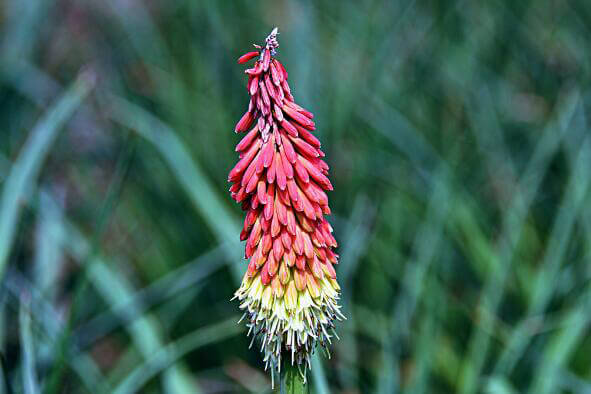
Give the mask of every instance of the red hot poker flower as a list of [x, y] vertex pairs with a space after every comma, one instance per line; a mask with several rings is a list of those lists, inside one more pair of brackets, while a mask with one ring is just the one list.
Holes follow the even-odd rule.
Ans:
[[275, 57], [278, 46], [276, 27], [267, 38], [265, 47], [256, 46], [260, 51], [249, 52], [237, 59], [240, 64], [256, 58], [255, 65], [244, 72], [248, 75], [247, 90], [250, 96], [249, 108], [236, 125], [236, 133], [247, 132], [236, 147], [240, 159], [228, 176], [232, 199], [241, 204], [246, 216], [240, 238], [246, 241], [245, 258], [249, 260], [248, 267], [240, 287], [235, 293], [245, 314], [250, 335], [260, 338], [266, 366], [279, 371], [282, 355], [289, 355], [291, 362], [306, 369], [310, 364], [310, 356], [319, 342], [325, 349], [334, 334], [334, 320], [343, 318], [338, 304], [339, 288], [334, 267], [338, 259], [334, 249], [338, 245], [324, 216], [330, 214], [326, 191], [334, 189], [328, 178], [328, 165], [322, 160], [324, 156], [319, 140], [311, 133], [316, 129], [312, 113], [296, 104], [288, 83], [288, 74], [283, 65]]

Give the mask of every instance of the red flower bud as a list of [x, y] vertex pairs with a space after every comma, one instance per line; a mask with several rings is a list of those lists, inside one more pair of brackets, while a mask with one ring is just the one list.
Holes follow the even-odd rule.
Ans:
[[246, 63], [247, 62], [253, 58], [259, 56], [259, 52], [257, 51], [254, 51], [246, 53], [239, 57], [238, 62], [240, 64]]

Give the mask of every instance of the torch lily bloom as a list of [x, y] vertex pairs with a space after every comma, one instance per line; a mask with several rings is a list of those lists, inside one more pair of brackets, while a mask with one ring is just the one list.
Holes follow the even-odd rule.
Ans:
[[244, 54], [237, 61], [242, 64], [256, 58], [254, 66], [244, 71], [248, 76], [247, 89], [250, 96], [249, 108], [236, 125], [235, 133], [246, 133], [236, 147], [240, 159], [228, 176], [232, 199], [241, 204], [246, 216], [240, 238], [246, 240], [245, 257], [249, 263], [240, 287], [235, 293], [252, 336], [251, 347], [256, 338], [260, 339], [266, 368], [279, 371], [282, 357], [289, 357], [292, 365], [297, 365], [304, 378], [306, 370], [310, 365], [310, 357], [318, 344], [326, 348], [335, 334], [334, 321], [343, 319], [338, 302], [340, 290], [334, 267], [339, 257], [334, 251], [337, 245], [332, 228], [323, 215], [330, 214], [326, 191], [334, 189], [327, 176], [329, 167], [322, 159], [325, 155], [320, 148], [320, 142], [313, 134], [315, 124], [311, 113], [295, 103], [288, 81], [288, 74], [284, 67], [275, 57], [278, 46], [276, 27], [267, 38], [265, 47], [254, 45], [258, 50]]

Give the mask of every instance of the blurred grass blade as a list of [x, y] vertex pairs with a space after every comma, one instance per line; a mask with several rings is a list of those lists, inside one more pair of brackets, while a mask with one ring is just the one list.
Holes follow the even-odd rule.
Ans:
[[[486, 164], [489, 175], [493, 179], [501, 174], [503, 182], [514, 187], [516, 181], [517, 173], [513, 160], [506, 147], [498, 117], [494, 109], [494, 102], [491, 96], [489, 89], [483, 88], [466, 99], [466, 106], [470, 109], [466, 112], [468, 113], [472, 132], [476, 137], [477, 142], [483, 155], [486, 159]], [[506, 193], [510, 193], [510, 188]]]
[[63, 268], [64, 261], [62, 253], [64, 239], [63, 218], [63, 207], [41, 190], [38, 198], [39, 202], [38, 217], [35, 234], [34, 280], [39, 291], [43, 293], [48, 300], [53, 300], [57, 289], [54, 285], [59, 279], [60, 272]]
[[566, 313], [563, 319], [563, 328], [551, 338], [548, 344], [542, 353], [541, 365], [537, 366], [537, 372], [531, 385], [528, 393], [533, 394], [550, 394], [558, 392], [556, 387], [558, 383], [557, 375], [560, 370], [568, 361], [572, 352], [581, 341], [586, 339], [589, 333], [588, 329], [591, 318], [591, 287], [588, 286], [573, 308]]
[[[108, 265], [100, 256], [96, 256], [87, 262], [88, 277], [94, 286], [108, 303], [114, 306], [120, 302], [129, 303], [134, 293], [131, 283], [126, 280], [124, 274], [116, 268], [114, 264]], [[127, 328], [132, 339], [144, 357], [148, 357], [163, 346], [162, 334], [155, 318], [151, 315], [138, 313], [139, 319], [130, 324]], [[74, 261], [81, 262], [87, 261], [90, 255], [94, 253], [92, 243], [88, 240], [70, 223], [64, 220], [65, 238], [69, 241], [65, 243], [67, 252], [73, 257]], [[164, 379], [167, 386], [173, 386], [180, 392], [194, 393], [198, 392], [197, 388], [185, 373], [173, 365], [165, 374]]]
[[[341, 240], [341, 250], [339, 264], [339, 281], [343, 289], [352, 286], [354, 276], [361, 258], [367, 249], [371, 235], [370, 227], [375, 215], [375, 208], [369, 201], [367, 195], [360, 194], [355, 198], [355, 203]], [[355, 365], [358, 355], [357, 342], [354, 336], [345, 332], [340, 336], [341, 340], [337, 342], [340, 355], [338, 372], [343, 385], [347, 387], [356, 387], [359, 383], [359, 378]], [[343, 292], [341, 299], [342, 310], [347, 319], [346, 324], [350, 327], [356, 327], [356, 322], [352, 307], [352, 292]]]
[[528, 309], [521, 322], [514, 331], [508, 343], [499, 357], [497, 373], [507, 373], [512, 370], [516, 362], [522, 355], [531, 338], [529, 320], [539, 314], [543, 313], [550, 301], [554, 291], [559, 284], [556, 280], [561, 264], [564, 260], [569, 242], [572, 237], [575, 223], [584, 205], [585, 198], [591, 182], [589, 174], [589, 163], [591, 163], [591, 137], [584, 140], [575, 165], [564, 194], [563, 200], [549, 238], [544, 256], [533, 282], [533, 291]]
[[[115, 264], [109, 264], [98, 256], [88, 263], [88, 275], [94, 286], [109, 304], [115, 306], [121, 302], [130, 304], [134, 291], [131, 283], [125, 279], [125, 275], [117, 269]], [[126, 327], [132, 339], [144, 357], [148, 358], [164, 346], [162, 333], [155, 317], [149, 314], [136, 313], [140, 317]], [[68, 242], [66, 244], [76, 261], [84, 261], [91, 250], [91, 244], [72, 225], [66, 224]], [[189, 377], [173, 364], [166, 372], [164, 377], [167, 385], [173, 384], [179, 390], [184, 387], [181, 392], [198, 392], [197, 388]]]
[[159, 304], [162, 300], [176, 296], [184, 290], [195, 287], [221, 268], [226, 263], [220, 246], [198, 257], [194, 261], [190, 262], [167, 274], [153, 283], [135, 293], [132, 298], [120, 301], [116, 304], [111, 305], [110, 309], [85, 323], [76, 330], [75, 336], [79, 338], [77, 342], [82, 347], [86, 347], [111, 332], [122, 324], [127, 324], [139, 318], [153, 306]]
[[[39, 290], [33, 287], [33, 285], [21, 274], [17, 270], [8, 268], [5, 286], [7, 290], [15, 299], [19, 299], [23, 291], [31, 297], [30, 310], [31, 317], [42, 332], [44, 340], [48, 340], [49, 344], [56, 344], [63, 329], [63, 319], [59, 312], [55, 310], [53, 306]], [[67, 361], [71, 367], [79, 376], [85, 387], [90, 390], [97, 393], [109, 393], [110, 389], [99, 368], [90, 355], [81, 352], [72, 344], [68, 350], [68, 354]]]
[[10, 0], [3, 2], [2, 8], [4, 16], [2, 33], [3, 39], [1, 50], [4, 59], [11, 61], [18, 58], [30, 58], [33, 54], [38, 39], [42, 39], [43, 37], [37, 28], [44, 20], [49, 4], [42, 0]]
[[[382, 351], [382, 355], [384, 366], [380, 371], [378, 379], [379, 384], [377, 392], [382, 393], [396, 392], [395, 381], [388, 376], [398, 370], [397, 359], [401, 338], [408, 336], [411, 328], [411, 321], [424, 287], [425, 277], [431, 263], [437, 254], [443, 239], [444, 224], [451, 205], [453, 201], [451, 197], [452, 189], [446, 165], [439, 169], [434, 177], [436, 181], [433, 185], [433, 189], [424, 220], [419, 229], [413, 243], [412, 260], [406, 262], [404, 275], [401, 282], [402, 289], [392, 309], [390, 323], [388, 331], [384, 333], [384, 345]], [[390, 355], [385, 353], [395, 353]]]
[[[240, 248], [237, 239], [240, 229], [237, 219], [230, 212], [222, 202], [204, 172], [192, 158], [185, 145], [172, 129], [144, 109], [116, 96], [109, 96], [109, 116], [115, 121], [135, 131], [154, 145], [163, 156], [175, 175], [178, 181], [185, 189], [197, 209], [221, 242], [227, 244], [226, 250], [232, 261], [241, 260]], [[243, 274], [240, 267], [236, 267], [235, 275], [237, 280], [241, 279]]]
[[77, 81], [58, 100], [46, 113], [33, 129], [14, 164], [3, 188], [0, 203], [0, 280], [2, 279], [15, 235], [22, 201], [25, 197], [25, 193], [34, 185], [42, 164], [59, 130], [90, 92], [94, 84], [94, 76], [87, 72], [81, 74]]
[[[446, 164], [432, 146], [406, 117], [394, 108], [390, 106], [385, 102], [377, 97], [373, 97], [372, 105], [364, 109], [359, 115], [368, 122], [373, 129], [389, 139], [394, 146], [404, 153], [417, 169], [421, 171], [427, 171], [427, 175], [438, 165], [442, 166]], [[432, 180], [429, 176], [428, 181]]]
[[112, 17], [117, 20], [120, 26], [126, 33], [137, 55], [142, 58], [148, 63], [156, 64], [161, 67], [165, 65], [164, 59], [171, 59], [167, 49], [166, 42], [158, 30], [156, 23], [152, 20], [152, 16], [148, 6], [142, 2], [136, 3], [122, 3], [116, 0], [108, 0], [103, 3], [109, 7]]
[[497, 377], [488, 379], [484, 392], [488, 394], [517, 394], [517, 392], [505, 378]]
[[[120, 197], [126, 177], [133, 161], [134, 144], [130, 143], [125, 143], [121, 153], [119, 153], [114, 172], [108, 183], [105, 195], [100, 208], [97, 212], [93, 226], [92, 249], [91, 256], [97, 254], [108, 223]], [[51, 393], [55, 393], [59, 391], [62, 383], [62, 376], [64, 375], [65, 357], [67, 344], [71, 339], [72, 327], [74, 322], [78, 320], [79, 313], [83, 310], [82, 296], [88, 287], [88, 278], [86, 274], [91, 266], [93, 260], [88, 259], [89, 264], [84, 264], [78, 280], [76, 280], [72, 291], [73, 295], [73, 299], [67, 314], [68, 317], [60, 338], [54, 351], [56, 355], [56, 361], [53, 369], [47, 380], [46, 392]]]
[[22, 369], [23, 390], [25, 394], [36, 394], [40, 393], [36, 371], [35, 353], [36, 349], [33, 343], [33, 340], [31, 326], [31, 319], [29, 307], [28, 295], [22, 295], [21, 300], [19, 318], [21, 346], [21, 353], [23, 358]]
[[518, 238], [522, 231], [526, 216], [552, 158], [558, 149], [571, 121], [579, 100], [579, 95], [577, 91], [572, 91], [564, 99], [557, 109], [555, 117], [546, 127], [519, 181], [519, 185], [508, 208], [504, 214], [503, 223], [503, 228], [499, 244], [499, 251], [494, 265], [494, 269], [489, 276], [481, 295], [478, 306], [479, 325], [475, 325], [469, 343], [468, 349], [459, 378], [459, 393], [467, 394], [476, 392], [479, 382], [480, 372], [485, 362], [490, 344], [489, 334], [494, 326], [494, 315], [501, 300]]
[[436, 256], [444, 239], [443, 235], [444, 225], [451, 205], [453, 205], [452, 188], [449, 178], [442, 167], [440, 174], [435, 176], [437, 180], [428, 205], [426, 216], [413, 242], [413, 261], [407, 262], [402, 280], [403, 291], [396, 303], [392, 317], [392, 325], [405, 334], [409, 334], [412, 316], [424, 288], [425, 278], [430, 265]]
[[129, 394], [138, 392], [146, 382], [150, 380], [157, 374], [168, 367], [188, 353], [197, 349], [203, 346], [218, 342], [231, 337], [245, 330], [244, 326], [237, 324], [239, 316], [234, 316], [231, 318], [204, 328], [199, 329], [182, 337], [174, 342], [160, 348], [142, 364], [136, 367], [127, 377], [113, 392], [115, 394]]
[[[419, 329], [415, 339], [413, 338], [415, 352], [414, 361], [415, 365], [408, 382], [405, 386], [403, 393], [408, 394], [417, 394], [427, 392], [430, 370], [433, 363], [432, 351], [437, 348], [436, 342], [437, 338], [436, 315], [436, 310], [440, 300], [434, 297], [429, 294], [426, 299], [428, 314], [421, 320]], [[430, 280], [429, 276], [425, 281]], [[428, 285], [432, 280], [426, 283]]]

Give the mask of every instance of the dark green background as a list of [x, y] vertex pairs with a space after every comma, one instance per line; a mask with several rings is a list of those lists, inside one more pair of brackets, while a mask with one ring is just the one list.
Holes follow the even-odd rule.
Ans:
[[339, 323], [340, 340], [332, 346], [332, 358], [315, 357], [310, 378], [314, 393], [591, 393], [591, 133], [588, 128], [591, 37], [591, 2], [583, 0], [547, 1], [338, 1], [6, 0], [0, 4], [0, 188], [0, 342], [3, 381], [15, 392], [78, 393], [205, 393], [270, 391], [270, 380], [256, 346], [249, 350], [236, 302], [229, 301], [246, 267], [238, 238], [243, 214], [228, 194], [227, 174], [236, 161], [234, 125], [247, 107], [246, 77], [236, 59], [278, 26], [280, 30], [278, 58], [286, 65], [296, 101], [313, 112], [335, 189], [329, 196], [341, 261], [337, 269], [347, 321]]

